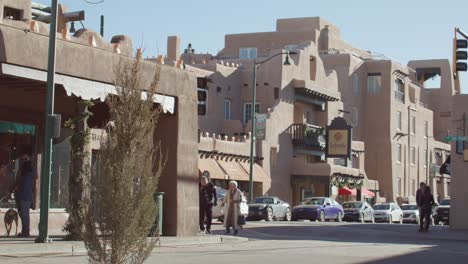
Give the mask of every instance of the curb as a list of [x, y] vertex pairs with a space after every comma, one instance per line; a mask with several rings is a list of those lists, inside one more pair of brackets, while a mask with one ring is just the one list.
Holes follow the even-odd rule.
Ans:
[[[11, 258], [24, 257], [59, 256], [67, 255], [76, 256], [80, 256], [87, 255], [87, 250], [82, 242], [74, 242], [57, 240], [47, 244], [36, 244], [31, 241], [5, 241], [8, 243], [0, 243], [0, 257], [7, 257]], [[161, 237], [154, 250], [158, 250], [159, 248], [172, 247], [194, 246], [198, 246], [218, 244], [227, 244], [249, 242], [248, 238], [216, 235], [201, 235], [194, 237]]]

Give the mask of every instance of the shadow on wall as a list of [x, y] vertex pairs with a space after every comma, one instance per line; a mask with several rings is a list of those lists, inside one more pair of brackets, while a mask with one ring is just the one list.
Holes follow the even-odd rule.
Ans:
[[6, 58], [5, 43], [3, 32], [0, 29], [0, 62], [6, 62]]

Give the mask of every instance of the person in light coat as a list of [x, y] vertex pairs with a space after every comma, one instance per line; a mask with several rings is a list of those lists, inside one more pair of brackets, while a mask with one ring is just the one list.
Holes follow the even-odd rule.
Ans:
[[224, 199], [225, 208], [224, 225], [226, 229], [226, 234], [229, 234], [232, 227], [235, 236], [238, 232], [241, 227], [238, 223], [238, 218], [240, 214], [240, 204], [242, 200], [242, 192], [238, 189], [238, 185], [236, 181], [229, 181], [229, 189]]

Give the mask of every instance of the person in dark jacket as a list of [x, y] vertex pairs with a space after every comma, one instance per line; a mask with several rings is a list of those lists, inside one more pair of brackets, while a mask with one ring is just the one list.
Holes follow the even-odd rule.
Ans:
[[20, 168], [15, 184], [10, 190], [15, 193], [15, 196], [17, 208], [21, 220], [22, 226], [22, 230], [20, 234], [17, 235], [20, 237], [30, 237], [30, 208], [32, 207], [33, 195], [33, 166], [28, 154], [23, 154], [20, 159], [21, 163]]
[[217, 206], [217, 196], [216, 189], [213, 183], [210, 182], [207, 177], [203, 176], [200, 182], [199, 202], [200, 200], [199, 209], [199, 219], [200, 231], [204, 233], [205, 231], [205, 223], [206, 225], [206, 232], [211, 234], [212, 214], [212, 210], [213, 206]]
[[430, 216], [432, 211], [432, 207], [435, 203], [434, 198], [432, 194], [429, 186], [426, 186], [425, 189], [420, 198], [420, 227], [419, 232], [428, 232], [430, 221]]

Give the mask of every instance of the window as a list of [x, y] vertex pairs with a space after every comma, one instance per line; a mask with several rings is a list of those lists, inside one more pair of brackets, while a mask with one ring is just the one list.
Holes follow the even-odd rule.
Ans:
[[396, 79], [395, 82], [395, 99], [400, 102], [405, 102], [405, 86], [403, 80], [399, 79]]
[[416, 131], [416, 120], [415, 116], [412, 116], [411, 119], [411, 134], [414, 135], [415, 135]]
[[250, 47], [246, 48], [240, 48], [239, 51], [239, 59], [250, 60], [248, 59], [253, 59], [257, 58], [257, 48], [253, 47]]
[[424, 124], [425, 133], [425, 137], [426, 139], [429, 135], [429, 128], [428, 121], [425, 121]]
[[310, 56], [310, 80], [314, 80], [315, 82], [316, 77], [316, 73], [317, 65], [316, 58], [314, 56]]
[[231, 118], [231, 101], [229, 99], [225, 99], [224, 104], [224, 119], [226, 120], [230, 120]]
[[401, 179], [399, 178], [397, 178], [397, 195], [399, 196], [403, 195], [401, 193]]
[[353, 76], [353, 90], [355, 94], [359, 94], [360, 93], [359, 84], [359, 77], [357, 73], [354, 73]]
[[379, 94], [381, 90], [381, 77], [380, 73], [369, 73], [368, 75], [367, 86], [367, 90], [368, 94], [372, 95], [375, 94]]
[[198, 115], [206, 115], [207, 111], [208, 97], [208, 93], [207, 78], [199, 77], [197, 79], [197, 84], [198, 104]]
[[424, 162], [424, 168], [428, 167], [427, 166], [427, 150], [424, 150], [424, 158], [423, 156]]
[[415, 195], [416, 193], [416, 182], [413, 178], [411, 181], [412, 194]]
[[402, 146], [401, 144], [397, 144], [397, 163], [401, 163], [402, 157]]
[[397, 111], [397, 130], [401, 130], [402, 128], [402, 113], [401, 111]]
[[[245, 103], [244, 106], [244, 124], [245, 124], [250, 120], [252, 113], [252, 103]], [[255, 105], [255, 111], [256, 113], [260, 113], [260, 105], [261, 104], [257, 103]]]
[[411, 147], [410, 152], [411, 150], [411, 165], [415, 165], [416, 156], [415, 147]]
[[353, 119], [352, 124], [353, 128], [357, 128], [358, 126], [358, 121], [359, 113], [357, 108], [355, 107], [352, 108]]
[[279, 89], [280, 88], [276, 87], [274, 89], [274, 99], [276, 99], [274, 100], [279, 99]]
[[3, 17], [4, 19], [17, 20], [22, 20], [22, 10], [12, 8], [8, 7], [4, 7], [4, 13]]

